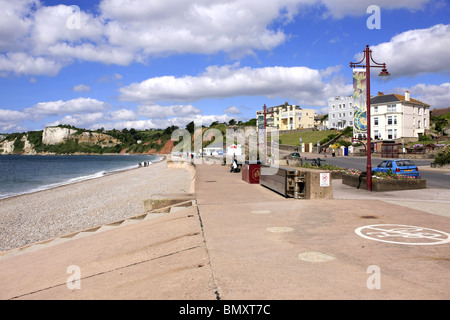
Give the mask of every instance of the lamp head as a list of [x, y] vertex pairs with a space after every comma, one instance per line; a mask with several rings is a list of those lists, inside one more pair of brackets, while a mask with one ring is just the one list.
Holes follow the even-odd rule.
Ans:
[[387, 77], [391, 75], [390, 74], [387, 70], [386, 68], [383, 68], [380, 73], [379, 76], [383, 77]]

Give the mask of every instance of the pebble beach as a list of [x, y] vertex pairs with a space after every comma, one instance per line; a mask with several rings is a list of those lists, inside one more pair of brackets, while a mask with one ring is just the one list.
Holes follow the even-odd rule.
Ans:
[[106, 224], [143, 213], [143, 201], [156, 194], [172, 194], [189, 193], [191, 185], [192, 177], [188, 170], [167, 168], [167, 159], [145, 167], [141, 167], [51, 189], [0, 200], [0, 252], [9, 250], [74, 232]]

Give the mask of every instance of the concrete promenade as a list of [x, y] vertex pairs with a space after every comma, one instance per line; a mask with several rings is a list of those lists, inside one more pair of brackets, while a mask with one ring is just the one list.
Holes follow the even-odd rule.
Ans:
[[[149, 216], [115, 226], [104, 226], [95, 230], [88, 230], [72, 238], [41, 244], [25, 250], [16, 250], [0, 257], [0, 299], [83, 299], [228, 300], [377, 299], [434, 299], [445, 300], [450, 298], [450, 242], [443, 243], [450, 230], [450, 190], [431, 189], [393, 192], [387, 194], [371, 193], [342, 185], [339, 180], [333, 180], [333, 200], [303, 200], [287, 199], [262, 186], [242, 181], [240, 173], [229, 173], [229, 167], [203, 164], [197, 166], [195, 181], [196, 206], [175, 208], [172, 213]], [[397, 225], [388, 227], [363, 228], [370, 225]], [[407, 225], [421, 228], [401, 227]]]

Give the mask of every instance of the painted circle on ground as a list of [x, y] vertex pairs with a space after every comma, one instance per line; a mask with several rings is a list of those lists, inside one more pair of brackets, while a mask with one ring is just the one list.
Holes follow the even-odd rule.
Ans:
[[298, 258], [303, 261], [312, 262], [326, 262], [331, 261], [336, 259], [337, 258], [333, 254], [320, 252], [303, 252], [298, 255]]
[[288, 227], [270, 227], [266, 229], [266, 230], [273, 233], [285, 233], [294, 231], [294, 228]]
[[252, 211], [251, 212], [251, 213], [256, 214], [266, 214], [272, 212], [268, 210], [254, 210]]
[[415, 226], [391, 224], [380, 224], [376, 225], [371, 225], [360, 227], [355, 229], [355, 233], [360, 236], [367, 239], [388, 243], [410, 245], [433, 245], [449, 243], [450, 241], [450, 234], [433, 229]]

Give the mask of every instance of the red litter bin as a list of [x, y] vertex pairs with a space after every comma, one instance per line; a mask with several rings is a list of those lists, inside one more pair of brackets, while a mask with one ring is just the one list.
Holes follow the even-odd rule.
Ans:
[[260, 170], [260, 162], [254, 163], [249, 163], [249, 161], [246, 161], [242, 166], [242, 180], [248, 182], [246, 183], [255, 184], [259, 184]]

